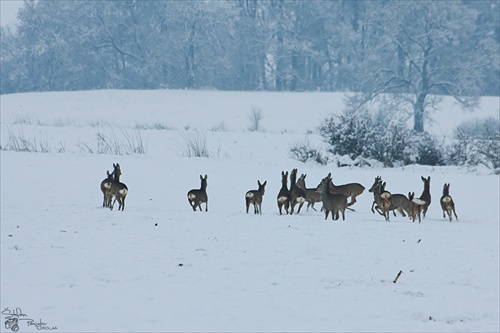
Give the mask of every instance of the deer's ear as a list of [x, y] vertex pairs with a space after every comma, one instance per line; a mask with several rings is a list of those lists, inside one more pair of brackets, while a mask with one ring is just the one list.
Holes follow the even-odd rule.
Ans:
[[204, 179], [207, 180], [208, 179], [207, 174], [206, 174]]
[[261, 185], [265, 186], [267, 184], [267, 180]]
[[200, 176], [200, 180], [203, 180], [203, 178], [201, 174]]

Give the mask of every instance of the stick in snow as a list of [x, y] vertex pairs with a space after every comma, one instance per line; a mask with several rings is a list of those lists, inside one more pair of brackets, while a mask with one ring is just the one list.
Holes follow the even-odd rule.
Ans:
[[403, 270], [400, 270], [393, 282], [394, 283], [396, 283], [399, 278], [403, 272], [401, 271]]

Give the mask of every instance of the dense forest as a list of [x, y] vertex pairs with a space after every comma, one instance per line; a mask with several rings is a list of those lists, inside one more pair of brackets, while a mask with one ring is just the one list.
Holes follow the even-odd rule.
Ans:
[[313, 1], [304, 0], [152, 1], [126, 0], [122, 1], [26, 0], [18, 15], [18, 27], [1, 29], [1, 93], [103, 89], [152, 89], [156, 88], [291, 91], [352, 91], [365, 93], [368, 99], [382, 93], [409, 93], [415, 95], [415, 104], [422, 97], [422, 108], [427, 95], [451, 95], [462, 101], [469, 96], [499, 95], [500, 88], [499, 49], [500, 25], [498, 1]]

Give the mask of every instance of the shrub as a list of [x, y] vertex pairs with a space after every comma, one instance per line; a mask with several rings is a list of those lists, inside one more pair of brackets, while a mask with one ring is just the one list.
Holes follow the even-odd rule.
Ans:
[[182, 155], [186, 157], [210, 157], [210, 155], [207, 146], [207, 141], [206, 134], [207, 133], [197, 130], [191, 131], [187, 131], [182, 135], [184, 140], [182, 147]]
[[500, 130], [498, 121], [491, 117], [481, 121], [475, 120], [464, 122], [455, 128], [453, 142], [449, 148], [448, 163], [457, 165], [470, 166], [483, 165], [493, 170], [497, 173], [500, 173]]
[[377, 160], [387, 167], [392, 167], [396, 164], [407, 164], [416, 163], [430, 165], [443, 165], [442, 147], [432, 136], [427, 133], [418, 134], [411, 130], [401, 121], [396, 120], [387, 124], [374, 122], [369, 114], [356, 112], [350, 113], [346, 111], [341, 116], [334, 115], [323, 120], [318, 129], [319, 133], [328, 146], [328, 152], [341, 156], [347, 156], [353, 160]]
[[262, 119], [263, 118], [261, 109], [253, 107], [252, 106], [252, 111], [249, 116], [250, 125], [248, 129], [251, 131], [259, 131], [261, 130], [260, 123]]
[[311, 146], [308, 140], [303, 140], [305, 141], [297, 142], [290, 147], [289, 154], [290, 158], [297, 160], [303, 163], [310, 161], [314, 161], [322, 165], [326, 165], [328, 161], [328, 157], [323, 157], [321, 153], [315, 148], [311, 147]]

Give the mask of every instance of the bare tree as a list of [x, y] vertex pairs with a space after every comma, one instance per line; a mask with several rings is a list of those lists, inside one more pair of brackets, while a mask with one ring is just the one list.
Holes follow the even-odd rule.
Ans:
[[425, 1], [402, 1], [383, 4], [377, 3], [371, 4], [371, 15], [368, 19], [367, 30], [369, 41], [367, 47], [369, 53], [360, 70], [360, 89], [364, 94], [352, 97], [350, 101], [355, 109], [382, 98], [387, 98], [387, 94], [393, 97], [391, 102], [400, 107], [411, 106], [414, 119], [414, 131], [424, 132], [424, 116], [427, 109], [435, 107], [439, 99], [435, 96], [444, 95], [452, 96], [463, 109], [472, 109], [476, 107], [483, 74], [483, 68], [488, 65], [488, 57], [479, 40], [473, 45], [468, 44], [467, 36], [474, 34], [477, 12], [464, 6], [459, 2]]

